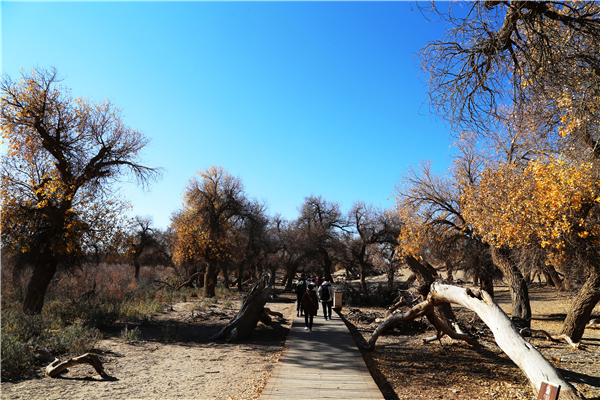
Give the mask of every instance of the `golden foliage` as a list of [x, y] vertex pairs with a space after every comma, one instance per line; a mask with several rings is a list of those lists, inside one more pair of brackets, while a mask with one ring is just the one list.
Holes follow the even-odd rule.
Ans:
[[222, 167], [213, 166], [205, 170], [199, 170], [197, 173], [202, 179], [193, 178], [188, 181], [186, 190], [184, 194], [182, 209], [172, 216], [172, 226], [175, 233], [175, 246], [173, 256], [174, 262], [178, 264], [191, 263], [199, 261], [212, 262], [224, 260], [231, 256], [231, 251], [234, 245], [236, 232], [233, 227], [244, 206], [243, 186], [240, 180], [230, 174]]
[[587, 162], [569, 162], [561, 158], [550, 157], [530, 161], [523, 167], [512, 164], [503, 164], [485, 169], [477, 186], [468, 188], [462, 198], [466, 217], [483, 240], [496, 247], [541, 245], [553, 253], [552, 261], [559, 262], [565, 257], [564, 250], [574, 234], [583, 239], [598, 241], [600, 231], [595, 223], [586, 218], [590, 209], [598, 200], [599, 191], [598, 184], [592, 174], [592, 165]]
[[128, 169], [141, 179], [152, 174], [153, 170], [140, 166], [138, 152], [149, 142], [141, 133], [125, 126], [121, 119], [119, 109], [107, 101], [96, 105], [83, 98], [72, 99], [67, 88], [59, 86], [56, 71], [33, 70], [15, 82], [6, 77], [2, 81], [2, 97], [0, 105], [0, 126], [6, 151], [2, 166], [1, 184], [2, 204], [2, 244], [18, 253], [46, 253], [56, 260], [83, 254], [91, 243], [108, 243], [117, 235], [116, 228], [123, 224], [122, 213], [129, 205], [118, 198], [114, 190], [109, 191], [105, 188]]

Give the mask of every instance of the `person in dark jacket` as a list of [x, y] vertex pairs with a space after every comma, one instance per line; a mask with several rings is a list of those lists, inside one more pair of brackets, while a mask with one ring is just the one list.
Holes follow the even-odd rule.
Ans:
[[305, 318], [305, 330], [313, 331], [312, 330], [314, 315], [316, 315], [317, 311], [319, 307], [319, 302], [316, 291], [314, 290], [315, 286], [314, 284], [309, 284], [307, 289], [302, 298], [302, 308], [304, 312]]
[[306, 275], [303, 273], [299, 279], [294, 283], [294, 289], [297, 296], [297, 315], [298, 317], [302, 315], [302, 306], [301, 308], [302, 297], [306, 291], [307, 290]]
[[334, 291], [332, 286], [329, 282], [325, 280], [318, 290], [318, 296], [320, 301], [322, 302], [324, 317], [325, 320], [331, 320], [332, 310]]

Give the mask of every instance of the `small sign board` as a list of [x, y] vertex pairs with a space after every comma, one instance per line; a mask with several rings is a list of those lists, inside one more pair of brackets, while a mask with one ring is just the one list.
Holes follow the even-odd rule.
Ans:
[[338, 311], [341, 310], [342, 306], [342, 292], [335, 292], [334, 295], [334, 301], [333, 308]]
[[559, 395], [560, 387], [556, 387], [544, 382], [543, 382], [540, 388], [540, 391], [538, 395], [538, 400], [557, 400]]

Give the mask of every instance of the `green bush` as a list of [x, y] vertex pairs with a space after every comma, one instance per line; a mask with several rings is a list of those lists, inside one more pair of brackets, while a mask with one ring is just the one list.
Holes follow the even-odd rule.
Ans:
[[85, 324], [97, 328], [102, 328], [112, 326], [120, 317], [121, 313], [119, 304], [115, 302], [88, 302], [88, 307], [82, 310], [82, 318]]
[[1, 369], [3, 377], [8, 377], [14, 375], [19, 375], [24, 373], [32, 367], [35, 361], [35, 357], [30, 346], [25, 342], [22, 341], [9, 330], [5, 329], [3, 324], [1, 331]]
[[65, 353], [81, 354], [91, 350], [102, 337], [100, 330], [88, 326], [81, 322], [65, 326], [55, 323], [45, 315], [29, 315], [19, 310], [13, 309], [3, 310], [2, 315], [1, 344], [2, 358], [1, 363], [3, 376], [9, 376], [26, 373], [34, 366], [36, 359], [32, 349], [37, 347], [45, 349], [55, 356]]
[[97, 297], [83, 301], [66, 300], [62, 301], [55, 300], [46, 304], [44, 310], [44, 314], [50, 319], [60, 323], [63, 327], [78, 322], [82, 322], [86, 325], [96, 328], [101, 328], [108, 327], [115, 323], [120, 317], [120, 307], [119, 303]]
[[33, 339], [40, 337], [46, 331], [51, 328], [49, 321], [41, 314], [31, 315], [25, 313], [18, 309], [3, 307], [2, 310], [2, 339], [4, 339], [4, 334], [6, 333], [16, 338], [20, 341], [25, 343], [29, 342]]
[[215, 295], [218, 297], [226, 297], [228, 296], [230, 291], [229, 290], [224, 284], [220, 283], [216, 285], [215, 290]]
[[98, 341], [102, 339], [102, 335], [98, 329], [87, 326], [82, 323], [75, 323], [77, 324], [70, 325], [60, 330], [47, 340], [44, 347], [53, 354], [69, 353], [74, 354], [80, 354], [88, 352], [94, 348]]
[[153, 316], [161, 312], [164, 308], [166, 304], [154, 299], [130, 299], [121, 305], [121, 311], [120, 320], [126, 322], [146, 322], [152, 319]]

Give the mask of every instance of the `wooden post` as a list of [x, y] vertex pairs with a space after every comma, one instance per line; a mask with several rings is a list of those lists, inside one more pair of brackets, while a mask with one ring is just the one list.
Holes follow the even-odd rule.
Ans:
[[544, 381], [541, 385], [537, 400], [557, 400], [560, 390], [560, 386], [558, 387], [553, 386], [545, 382]]

